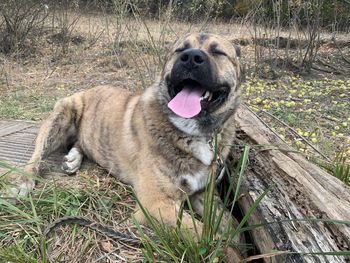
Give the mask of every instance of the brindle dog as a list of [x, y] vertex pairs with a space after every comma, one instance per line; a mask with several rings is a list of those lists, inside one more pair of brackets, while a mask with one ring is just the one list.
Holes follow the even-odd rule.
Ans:
[[[240, 87], [241, 72], [239, 59], [240, 53], [239, 48], [221, 37], [211, 34], [191, 34], [176, 42], [168, 54], [164, 68], [155, 83], [141, 94], [137, 95], [121, 88], [102, 86], [80, 92], [58, 101], [53, 112], [40, 128], [36, 142], [35, 150], [26, 168], [28, 172], [40, 174], [43, 160], [60, 147], [68, 143], [74, 144], [64, 159], [62, 167], [69, 175], [79, 169], [84, 155], [93, 160], [124, 182], [132, 185], [142, 205], [153, 216], [172, 226], [176, 226], [178, 209], [188, 194], [193, 204], [193, 209], [199, 214], [203, 214], [203, 205], [202, 198], [214, 156], [213, 150], [207, 142], [219, 130], [221, 139], [218, 146], [221, 157], [226, 159], [235, 136], [234, 114], [239, 104], [241, 92]], [[11, 195], [26, 195], [35, 185], [34, 179], [22, 176], [16, 178], [17, 186], [9, 191]], [[193, 222], [189, 215], [185, 214], [182, 219], [182, 226], [187, 229], [193, 229]], [[143, 214], [139, 209], [136, 213], [136, 218], [142, 223], [147, 223]], [[201, 232], [201, 223], [197, 227]]]

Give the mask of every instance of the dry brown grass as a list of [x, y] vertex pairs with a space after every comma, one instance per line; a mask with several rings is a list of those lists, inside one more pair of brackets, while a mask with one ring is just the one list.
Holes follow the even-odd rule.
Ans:
[[[54, 176], [39, 184], [33, 193], [32, 200], [24, 200], [16, 206], [24, 212], [26, 216], [20, 215], [4, 204], [0, 203], [0, 215], [2, 219], [0, 226], [0, 234], [8, 236], [0, 238], [0, 245], [3, 249], [20, 246], [34, 259], [42, 258], [40, 252], [42, 233], [48, 223], [64, 215], [78, 214], [109, 226], [118, 231], [132, 234], [137, 236], [137, 231], [132, 221], [132, 214], [135, 208], [136, 204], [129, 187], [116, 180], [99, 167], [93, 166], [86, 170], [80, 171], [73, 177], [60, 177]], [[61, 261], [70, 262], [141, 262], [143, 258], [141, 249], [124, 242], [115, 241], [86, 228], [71, 225], [57, 228], [50, 235], [46, 242], [47, 257], [53, 262]], [[27, 258], [20, 257], [10, 262], [32, 262]], [[30, 201], [36, 207], [31, 212]], [[37, 228], [36, 219], [41, 227]]]
[[[121, 18], [110, 14], [98, 14], [82, 15], [81, 13], [72, 33], [72, 37], [83, 36], [83, 43], [76, 45], [71, 43], [67, 54], [62, 54], [59, 47], [60, 44], [54, 43], [50, 40], [50, 34], [43, 36], [38, 53], [26, 59], [5, 56], [0, 54], [0, 93], [5, 96], [18, 91], [25, 93], [24, 96], [44, 96], [49, 95], [55, 99], [66, 96], [74, 92], [103, 84], [109, 84], [133, 90], [138, 90], [148, 86], [159, 71], [159, 55], [162, 59], [167, 49], [178, 37], [190, 32], [212, 32], [221, 34], [232, 40], [241, 39], [250, 40], [244, 48], [242, 53], [246, 63], [251, 64], [254, 60], [255, 47], [251, 41], [254, 36], [253, 27], [247, 24], [204, 22], [200, 24], [190, 24], [165, 20], [144, 21], [139, 17], [134, 18], [126, 17]], [[257, 28], [258, 35], [272, 38], [276, 35], [272, 29]], [[259, 52], [262, 56], [268, 56], [269, 48], [260, 47]], [[325, 33], [322, 38], [330, 39], [332, 35]], [[342, 34], [340, 38], [347, 39], [347, 35]], [[280, 33], [286, 36], [287, 32]]]

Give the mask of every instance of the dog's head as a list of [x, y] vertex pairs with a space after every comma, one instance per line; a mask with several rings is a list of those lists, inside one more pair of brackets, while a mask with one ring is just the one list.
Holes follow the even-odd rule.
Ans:
[[160, 89], [158, 93], [160, 102], [172, 123], [181, 130], [192, 135], [199, 135], [211, 133], [226, 121], [234, 112], [238, 105], [240, 94], [239, 86], [241, 73], [239, 61], [240, 51], [239, 47], [220, 37], [212, 34], [191, 34], [176, 42], [167, 59], [161, 76]]

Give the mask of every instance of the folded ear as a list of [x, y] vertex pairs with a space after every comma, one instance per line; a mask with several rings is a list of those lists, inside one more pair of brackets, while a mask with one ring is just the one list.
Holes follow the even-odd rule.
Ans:
[[236, 54], [239, 58], [241, 55], [241, 49], [239, 45], [235, 45], [234, 43], [234, 47], [236, 51]]

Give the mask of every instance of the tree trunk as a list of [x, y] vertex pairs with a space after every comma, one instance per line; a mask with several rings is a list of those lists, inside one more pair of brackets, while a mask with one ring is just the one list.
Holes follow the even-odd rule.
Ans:
[[[239, 204], [245, 214], [252, 204], [269, 186], [274, 185], [273, 189], [262, 201], [250, 219], [249, 224], [258, 224], [263, 222], [294, 218], [308, 218], [350, 220], [350, 188], [340, 181], [309, 161], [299, 154], [289, 151], [291, 149], [276, 137], [255, 115], [243, 106], [238, 112], [236, 118], [238, 129], [237, 135], [239, 144], [263, 145], [263, 147], [253, 147], [249, 159], [249, 164], [241, 188], [242, 196], [239, 200]], [[321, 252], [350, 250], [350, 228], [344, 225], [322, 222], [298, 221], [296, 222], [284, 222], [276, 223], [257, 228], [251, 232], [252, 239], [261, 254], [268, 253], [274, 250], [300, 252]], [[350, 262], [349, 257], [339, 256], [284, 255], [266, 259], [265, 262]]]

